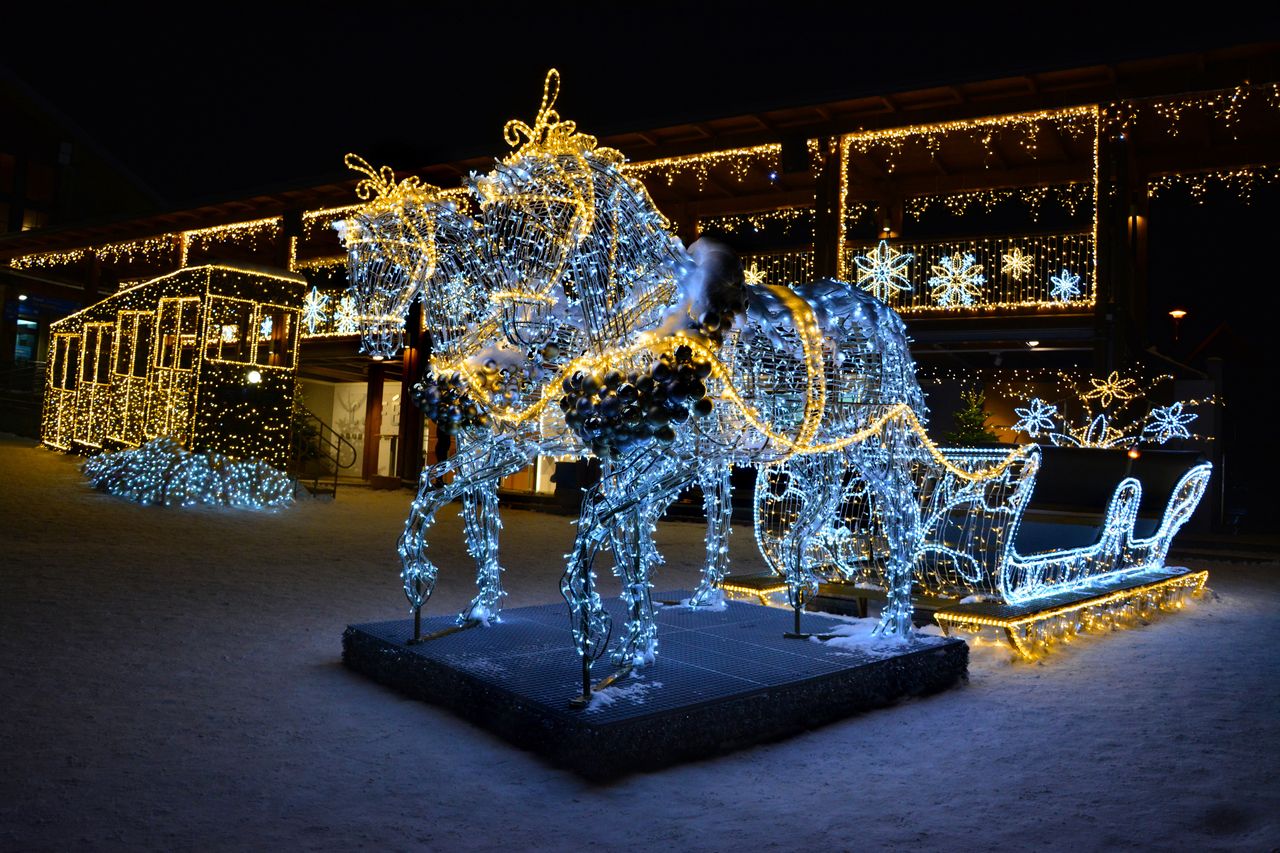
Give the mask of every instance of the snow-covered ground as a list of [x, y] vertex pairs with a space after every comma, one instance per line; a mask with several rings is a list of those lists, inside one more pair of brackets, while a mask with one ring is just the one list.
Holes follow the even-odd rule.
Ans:
[[[404, 698], [341, 667], [340, 636], [347, 623], [405, 616], [394, 548], [409, 494], [342, 489], [336, 502], [305, 502], [275, 514], [138, 507], [82, 485], [75, 461], [11, 438], [0, 441], [0, 848], [310, 849], [641, 849], [649, 845], [679, 850], [1010, 849], [1275, 849], [1280, 838], [1280, 565], [1209, 565], [1214, 596], [1145, 627], [1084, 641], [1038, 665], [1013, 664], [995, 647], [976, 649], [967, 686], [846, 720], [785, 741], [596, 787], [441, 710]], [[564, 517], [507, 511], [505, 525], [508, 607], [552, 601], [573, 530]], [[456, 514], [446, 511], [432, 553], [445, 568], [431, 611], [459, 610], [473, 594]], [[662, 524], [659, 545], [668, 558], [658, 588], [691, 587], [703, 549], [698, 525]], [[734, 532], [735, 568], [758, 571], [749, 529]]]

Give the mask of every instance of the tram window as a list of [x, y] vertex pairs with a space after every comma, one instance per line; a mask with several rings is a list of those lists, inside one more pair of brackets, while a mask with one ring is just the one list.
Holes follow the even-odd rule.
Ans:
[[83, 357], [81, 361], [81, 368], [82, 372], [81, 379], [88, 382], [94, 381], [94, 374], [99, 341], [99, 327], [95, 325], [88, 325], [84, 333], [83, 342]]
[[66, 362], [68, 337], [64, 335], [55, 335], [53, 339], [53, 345], [51, 349], [51, 363], [48, 368], [51, 379], [52, 387], [61, 388], [63, 384], [63, 379]]
[[206, 359], [250, 363], [252, 337], [249, 333], [253, 304], [247, 301], [214, 297], [209, 299], [208, 318], [205, 335]]
[[286, 367], [291, 365], [297, 332], [296, 323], [296, 312], [273, 306], [261, 306], [257, 316], [257, 342], [256, 363], [260, 365]]
[[198, 300], [188, 300], [184, 299], [181, 303], [179, 329], [179, 351], [178, 368], [184, 370], [191, 370], [194, 364], [199, 328], [199, 322], [200, 304]]
[[146, 377], [152, 346], [153, 324], [153, 316], [149, 314], [137, 314], [136, 323], [135, 343], [131, 368], [131, 375], [135, 377]]
[[96, 367], [94, 381], [100, 384], [108, 384], [110, 380], [110, 372], [112, 360], [112, 348], [114, 340], [114, 328], [103, 324], [100, 331], [99, 342], [99, 348], [96, 361]]
[[123, 312], [118, 316], [117, 327], [117, 338], [118, 342], [113, 367], [113, 373], [117, 375], [125, 375], [129, 374], [134, 351], [134, 337], [136, 330], [138, 314]]
[[80, 359], [80, 350], [81, 340], [80, 336], [68, 336], [67, 341], [66, 367], [63, 377], [63, 389], [68, 390], [75, 390], [78, 386]]

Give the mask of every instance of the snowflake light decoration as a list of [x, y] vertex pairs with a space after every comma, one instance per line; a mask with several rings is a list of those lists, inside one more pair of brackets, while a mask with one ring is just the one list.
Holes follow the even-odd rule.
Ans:
[[472, 285], [461, 271], [451, 276], [444, 282], [439, 291], [440, 307], [446, 316], [456, 322], [462, 322], [469, 318], [479, 307], [480, 290]]
[[1097, 400], [1102, 407], [1108, 407], [1113, 400], [1126, 401], [1133, 399], [1136, 382], [1131, 378], [1120, 378], [1118, 371], [1114, 371], [1105, 379], [1090, 377], [1091, 389], [1082, 395], [1081, 400]]
[[273, 318], [270, 316], [266, 316], [262, 318], [260, 325], [259, 334], [261, 339], [265, 340], [271, 337], [273, 329]]
[[939, 264], [930, 265], [934, 274], [929, 278], [927, 283], [932, 289], [932, 296], [940, 307], [971, 306], [981, 292], [981, 287], [986, 280], [982, 272], [982, 265], [977, 264], [975, 256], [971, 253], [965, 253], [961, 256], [943, 256]]
[[886, 240], [881, 240], [876, 248], [864, 256], [856, 256], [854, 260], [857, 266], [857, 285], [886, 303], [895, 292], [912, 291], [912, 286], [905, 273], [908, 266], [915, 256], [911, 253], [904, 253], [890, 246]]
[[335, 312], [336, 330], [338, 334], [359, 334], [359, 317], [354, 298], [349, 295], [344, 295], [339, 302]]
[[744, 281], [746, 284], [759, 285], [764, 284], [765, 279], [763, 270], [760, 270], [754, 261], [744, 272]]
[[330, 301], [330, 297], [319, 292], [317, 287], [313, 287], [311, 291], [304, 300], [302, 314], [302, 320], [307, 324], [308, 334], [315, 334], [317, 327], [323, 325], [327, 316], [326, 304]]
[[1077, 274], [1073, 274], [1064, 267], [1059, 274], [1050, 277], [1051, 284], [1050, 295], [1053, 299], [1059, 302], [1067, 302], [1081, 294], [1078, 284], [1081, 277]]
[[1020, 248], [1015, 247], [1008, 253], [1002, 254], [1001, 258], [1002, 264], [1002, 272], [1018, 282], [1026, 275], [1031, 274], [1033, 267], [1033, 256], [1023, 253]]
[[1046, 432], [1053, 430], [1055, 425], [1052, 419], [1057, 413], [1057, 406], [1047, 403], [1039, 398], [1031, 398], [1026, 408], [1015, 408], [1015, 412], [1020, 418], [1013, 426], [1013, 431], [1024, 432], [1033, 437]]
[[1153, 408], [1150, 413], [1150, 419], [1143, 429], [1143, 437], [1161, 445], [1173, 438], [1190, 439], [1191, 435], [1186, 426], [1197, 418], [1196, 414], [1183, 412], [1183, 402], [1179, 401], [1168, 406]]
[[1014, 431], [1027, 433], [1032, 437], [1046, 436], [1054, 445], [1105, 449], [1132, 446], [1140, 442], [1162, 445], [1172, 439], [1202, 439], [1186, 427], [1198, 417], [1188, 409], [1214, 402], [1214, 397], [1177, 401], [1165, 406], [1148, 407], [1147, 401], [1159, 383], [1171, 380], [1171, 376], [1156, 377], [1148, 385], [1114, 371], [1105, 378], [1085, 377], [1078, 379], [1060, 370], [1058, 376], [1064, 397], [1054, 404], [1047, 403], [1031, 390], [1007, 386], [1009, 395], [1026, 403], [1026, 407], [1014, 409], [1020, 419], [1011, 427]]

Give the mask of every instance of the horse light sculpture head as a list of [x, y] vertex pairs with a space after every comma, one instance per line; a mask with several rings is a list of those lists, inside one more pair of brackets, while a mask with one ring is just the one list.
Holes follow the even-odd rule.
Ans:
[[505, 126], [504, 139], [515, 149], [486, 176], [472, 176], [471, 186], [480, 205], [494, 288], [491, 297], [505, 336], [516, 346], [535, 347], [551, 337], [566, 310], [576, 315], [596, 349], [615, 344], [619, 335], [639, 326], [637, 312], [656, 312], [673, 293], [672, 270], [685, 256], [666, 230], [669, 224], [653, 204], [641, 184], [622, 173], [623, 156], [617, 150], [598, 146], [596, 138], [577, 131], [575, 122], [562, 120], [553, 107], [559, 90], [559, 73], [553, 69], [547, 75], [541, 105], [533, 126], [514, 119]]
[[347, 154], [346, 165], [367, 175], [357, 186], [357, 196], [367, 202], [350, 217], [336, 224], [348, 253], [348, 295], [354, 303], [361, 337], [361, 351], [379, 359], [397, 356], [403, 347], [405, 317], [414, 299], [422, 295], [432, 331], [446, 339], [469, 320], [476, 310], [470, 297], [478, 283], [476, 224], [438, 189], [411, 177], [396, 184], [389, 166], [376, 171], [359, 157]]

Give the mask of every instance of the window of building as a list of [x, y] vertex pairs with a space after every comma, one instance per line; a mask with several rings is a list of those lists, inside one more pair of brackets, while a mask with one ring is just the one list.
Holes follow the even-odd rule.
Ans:
[[15, 361], [30, 361], [34, 359], [38, 334], [38, 325], [36, 321], [19, 317], [17, 323], [14, 355]]

